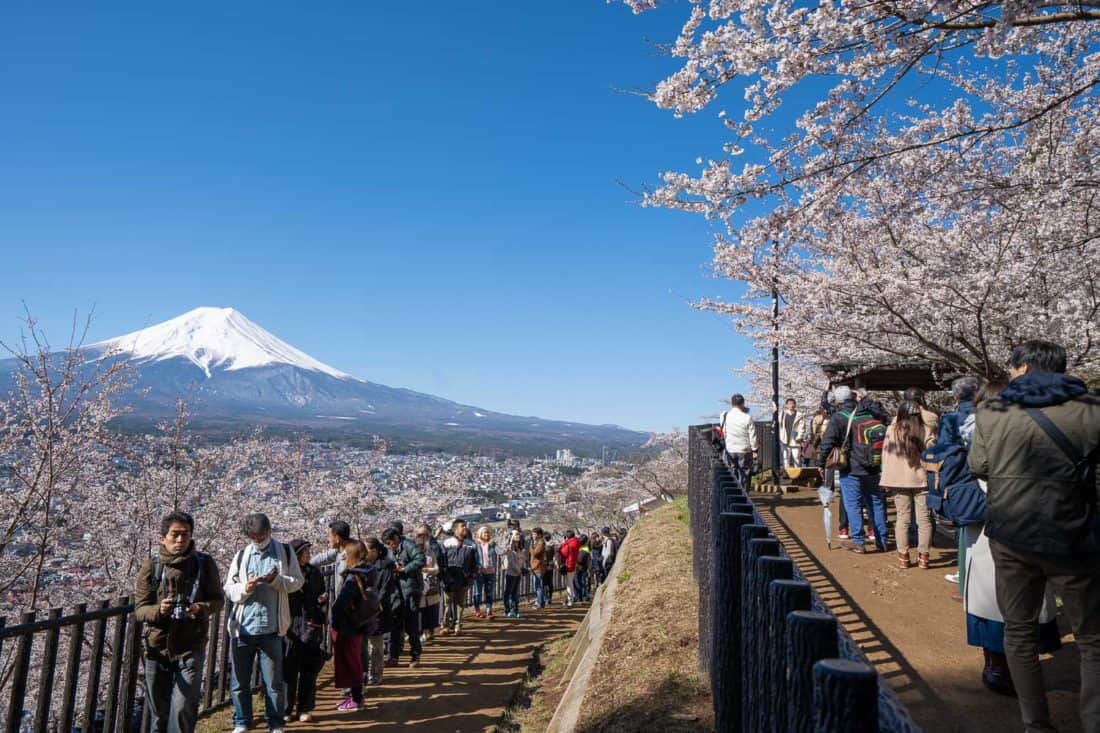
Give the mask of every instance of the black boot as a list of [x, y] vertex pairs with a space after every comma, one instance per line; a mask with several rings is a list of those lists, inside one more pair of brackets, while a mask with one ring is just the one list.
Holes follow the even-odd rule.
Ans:
[[1015, 697], [1016, 693], [1008, 667], [1006, 658], [1003, 653], [991, 652], [983, 649], [985, 658], [985, 664], [982, 675], [982, 681], [984, 686], [991, 691], [998, 694]]

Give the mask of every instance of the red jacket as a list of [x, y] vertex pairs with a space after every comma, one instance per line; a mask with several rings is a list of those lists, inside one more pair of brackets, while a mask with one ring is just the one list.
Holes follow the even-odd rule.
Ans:
[[576, 567], [577, 561], [579, 556], [580, 544], [579, 538], [574, 537], [564, 541], [560, 548], [559, 552], [563, 560], [567, 572], [574, 572]]

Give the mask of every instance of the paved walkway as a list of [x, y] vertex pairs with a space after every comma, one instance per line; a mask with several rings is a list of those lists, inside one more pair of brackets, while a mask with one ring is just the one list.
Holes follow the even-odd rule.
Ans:
[[499, 616], [492, 621], [468, 618], [459, 637], [438, 637], [425, 647], [419, 668], [409, 669], [405, 660], [400, 667], [386, 669], [384, 684], [368, 688], [365, 708], [355, 713], [342, 713], [334, 710], [341, 698], [340, 691], [333, 687], [330, 667], [323, 672], [319, 684], [316, 720], [313, 724], [290, 723], [288, 729], [305, 731], [419, 731], [435, 733], [466, 733], [492, 730], [512, 700], [530, 665], [535, 648], [542, 644], [575, 631], [588, 606], [566, 607], [555, 605], [547, 609], [527, 612], [519, 619], [509, 619]]
[[[988, 692], [981, 684], [982, 652], [966, 644], [965, 613], [961, 604], [950, 599], [954, 587], [944, 581], [944, 574], [955, 570], [955, 547], [932, 548], [932, 570], [898, 569], [895, 550], [859, 556], [837, 548], [834, 532], [834, 550], [826, 549], [817, 491], [804, 491], [779, 498], [774, 495], [753, 496], [761, 515], [806, 577], [910, 711], [915, 721], [929, 733], [983, 733], [1021, 730], [1017, 701]], [[1065, 635], [1061, 652], [1042, 658], [1055, 725], [1064, 733], [1077, 733], [1082, 729], [1077, 713], [1079, 656], [1071, 634]], [[834, 527], [837, 512], [833, 504]]]

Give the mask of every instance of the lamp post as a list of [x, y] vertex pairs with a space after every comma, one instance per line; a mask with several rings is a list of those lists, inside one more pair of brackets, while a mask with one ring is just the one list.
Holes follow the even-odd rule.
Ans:
[[778, 285], [780, 258], [778, 239], [773, 241], [774, 269], [773, 273], [772, 292], [773, 342], [771, 358], [772, 394], [773, 407], [772, 416], [772, 447], [773, 451], [772, 474], [774, 484], [778, 487], [780, 483], [780, 471], [782, 464], [781, 446], [779, 429], [780, 423], [779, 364], [779, 300]]

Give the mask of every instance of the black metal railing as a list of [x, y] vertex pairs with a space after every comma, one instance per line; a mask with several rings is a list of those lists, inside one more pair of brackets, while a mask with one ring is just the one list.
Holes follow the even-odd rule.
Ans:
[[746, 490], [737, 483], [723, 460], [724, 452], [710, 440], [711, 426], [693, 426], [689, 431], [689, 502], [696, 559], [695, 574], [700, 593], [700, 668], [710, 676], [717, 730], [730, 733], [827, 733], [880, 731], [886, 733], [920, 733], [918, 728], [891, 689], [883, 683], [858, 646], [818, 596], [766, 526]]
[[[132, 598], [124, 597], [113, 600], [102, 600], [92, 608], [80, 603], [67, 613], [61, 608], [51, 609], [43, 616], [35, 612], [24, 612], [14, 625], [0, 617], [0, 659], [5, 662], [0, 678], [0, 730], [12, 733], [143, 733], [149, 730], [143, 667], [143, 625], [134, 618]], [[230, 705], [230, 642], [226, 622], [234, 607], [228, 602], [221, 611], [208, 617], [208, 636], [200, 696], [200, 717]], [[529, 573], [520, 578], [519, 597], [529, 599], [534, 595], [534, 579]], [[499, 607], [503, 599], [505, 572], [497, 567], [493, 601]], [[551, 581], [555, 596], [565, 590], [566, 572], [555, 569]], [[334, 597], [334, 578], [331, 567], [322, 568], [330, 598]], [[253, 689], [260, 690], [259, 665], [254, 665]], [[595, 573], [589, 572], [587, 582], [591, 593], [597, 584]], [[331, 641], [326, 628], [324, 643], [330, 649]], [[467, 602], [472, 605], [472, 587]]]
[[[9, 626], [0, 619], [0, 646], [16, 645], [9, 669], [5, 670], [9, 678], [4, 730], [14, 733], [25, 730], [37, 733], [126, 733], [149, 730], [144, 700], [142, 624], [134, 618], [131, 598], [125, 597], [113, 601], [103, 600], [92, 610], [80, 603], [67, 615], [59, 608], [50, 609], [44, 619], [34, 612], [24, 613], [17, 624]], [[205, 666], [203, 671], [200, 710], [205, 713], [228, 705], [229, 649], [225, 620], [232, 609], [228, 606], [210, 617]], [[28, 682], [37, 679], [37, 686], [29, 689]]]

